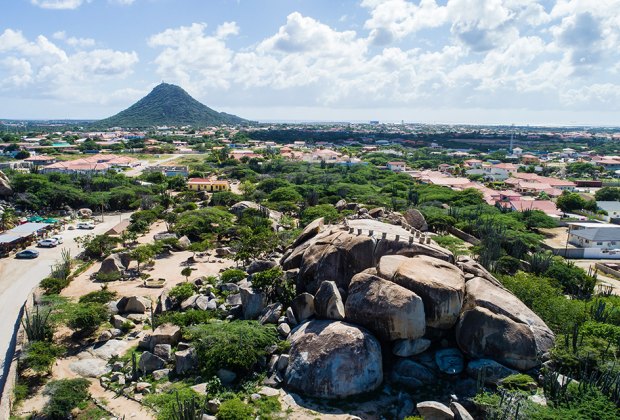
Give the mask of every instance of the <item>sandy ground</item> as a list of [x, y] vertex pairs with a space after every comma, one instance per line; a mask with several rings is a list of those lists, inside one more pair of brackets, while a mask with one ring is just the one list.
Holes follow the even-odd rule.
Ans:
[[[539, 229], [545, 237], [544, 243], [554, 248], [564, 248], [567, 246], [568, 232], [568, 227], [558, 227], [556, 228]], [[568, 248], [574, 248], [574, 246], [568, 243]]]
[[131, 177], [136, 177], [142, 174], [147, 168], [170, 162], [178, 158], [183, 155], [177, 154], [172, 155], [164, 155], [161, 159], [152, 160], [140, 159], [141, 163], [140, 166], [136, 167], [124, 172], [124, 175]]
[[[153, 267], [142, 271], [155, 279], [162, 278], [166, 279], [164, 290], [187, 280], [181, 273], [187, 259], [194, 254], [189, 251], [173, 252], [169, 257], [155, 260]], [[142, 296], [149, 297], [154, 301], [162, 293], [163, 289], [151, 288], [144, 287], [142, 279], [107, 282], [108, 289], [117, 292], [119, 296]], [[90, 280], [90, 276], [98, 271], [102, 264], [96, 263], [75, 279], [71, 283], [62, 293], [63, 296], [77, 298], [89, 292], [100, 290], [104, 283]], [[221, 259], [210, 256], [199, 257], [195, 256], [196, 263], [192, 264], [193, 273], [189, 280], [201, 276], [218, 275], [221, 270], [234, 266], [236, 262], [226, 259]], [[167, 231], [164, 222], [158, 222], [153, 225], [148, 233], [138, 239], [138, 243], [153, 243], [153, 235]], [[129, 267], [135, 267], [134, 261]]]
[[[620, 280], [607, 274], [600, 271], [597, 271], [597, 278], [599, 284], [612, 286], [614, 290], [613, 294], [620, 295]], [[571, 260], [576, 265], [582, 268], [587, 272], [590, 268], [595, 269], [595, 264], [602, 262], [615, 262], [618, 260], [607, 260], [585, 259], [579, 260]]]

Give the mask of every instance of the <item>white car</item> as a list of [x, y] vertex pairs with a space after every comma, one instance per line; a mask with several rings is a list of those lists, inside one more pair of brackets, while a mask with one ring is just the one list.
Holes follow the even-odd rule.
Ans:
[[94, 223], [90, 222], [81, 222], [77, 224], [77, 229], [94, 229], [95, 226]]
[[55, 247], [58, 245], [57, 239], [56, 241], [54, 238], [49, 238], [47, 239], [43, 239], [39, 241], [38, 241], [37, 245], [40, 247], [46, 247], [50, 248]]
[[60, 235], [55, 235], [51, 237], [51, 238], [56, 240], [58, 244], [62, 244], [63, 242], [63, 237]]

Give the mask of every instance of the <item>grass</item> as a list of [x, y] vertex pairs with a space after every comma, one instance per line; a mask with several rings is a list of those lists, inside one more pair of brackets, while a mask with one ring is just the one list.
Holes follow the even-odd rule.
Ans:
[[466, 255], [469, 253], [465, 242], [457, 237], [450, 235], [437, 235], [432, 238], [438, 245], [451, 251], [455, 256], [462, 255]]

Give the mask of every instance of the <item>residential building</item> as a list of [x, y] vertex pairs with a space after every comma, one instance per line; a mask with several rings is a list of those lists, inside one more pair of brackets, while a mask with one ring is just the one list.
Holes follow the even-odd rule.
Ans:
[[388, 162], [387, 165], [387, 169], [388, 169], [395, 172], [401, 172], [406, 170], [406, 162], [396, 161], [394, 162]]
[[224, 180], [214, 180], [203, 178], [190, 178], [187, 183], [187, 185], [190, 190], [197, 191], [215, 192], [224, 191], [230, 191], [230, 185], [228, 181]]
[[604, 250], [620, 249], [620, 226], [606, 223], [579, 222], [568, 223], [569, 227], [568, 242], [573, 245], [582, 248], [594, 248]]
[[607, 212], [607, 215], [603, 217], [605, 221], [609, 222], [615, 219], [617, 220], [620, 219], [620, 202], [616, 201], [597, 201], [598, 208]]

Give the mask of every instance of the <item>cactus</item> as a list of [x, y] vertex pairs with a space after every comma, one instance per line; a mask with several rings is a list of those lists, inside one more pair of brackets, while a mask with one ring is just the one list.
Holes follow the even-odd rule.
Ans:
[[39, 305], [34, 305], [34, 313], [33, 313], [27, 309], [24, 310], [24, 315], [22, 319], [22, 323], [27, 337], [30, 342], [37, 341], [46, 341], [52, 339], [52, 330], [49, 318], [51, 311], [47, 310], [39, 311]]
[[132, 352], [132, 357], [131, 361], [132, 365], [132, 379], [133, 381], [137, 380], [138, 376], [138, 373], [136, 356], [135, 351], [133, 354]]
[[201, 420], [206, 412], [206, 401], [200, 406], [195, 396], [190, 399], [184, 401], [180, 401], [179, 396], [177, 391], [176, 396], [176, 403], [173, 402], [172, 420]]

